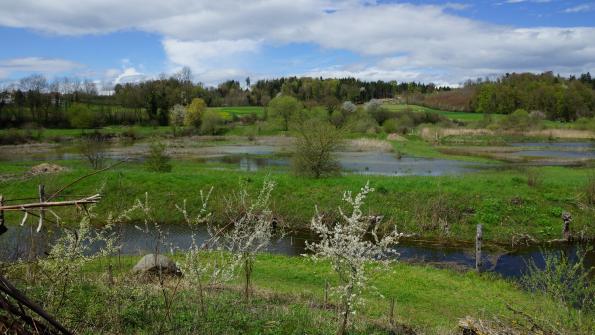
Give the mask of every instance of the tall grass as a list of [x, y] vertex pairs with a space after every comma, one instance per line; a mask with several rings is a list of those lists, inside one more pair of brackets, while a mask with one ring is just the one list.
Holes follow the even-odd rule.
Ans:
[[542, 250], [545, 265], [542, 270], [534, 261], [529, 262], [528, 272], [522, 277], [521, 282], [527, 289], [537, 292], [541, 292], [555, 300], [560, 302], [569, 307], [576, 307], [587, 312], [591, 312], [595, 311], [595, 286], [590, 276], [594, 268], [587, 268], [585, 264], [585, 260], [592, 247], [587, 248], [581, 247], [576, 252], [576, 259], [573, 261], [568, 255], [561, 251]]
[[589, 205], [595, 205], [595, 173], [591, 173], [588, 177], [585, 187], [585, 191], [586, 201]]

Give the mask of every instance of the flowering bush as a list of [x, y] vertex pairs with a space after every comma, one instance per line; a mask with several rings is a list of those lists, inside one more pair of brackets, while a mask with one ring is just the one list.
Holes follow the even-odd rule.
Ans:
[[347, 214], [339, 207], [340, 215], [343, 222], [337, 222], [329, 226], [323, 221], [323, 216], [318, 213], [312, 218], [311, 228], [320, 238], [319, 242], [307, 243], [307, 249], [313, 252], [312, 258], [316, 260], [325, 259], [330, 261], [333, 269], [339, 277], [339, 286], [334, 288], [334, 292], [340, 300], [342, 309], [338, 334], [345, 334], [350, 314], [354, 314], [361, 299], [362, 293], [367, 289], [373, 289], [368, 283], [368, 272], [373, 269], [367, 266], [372, 259], [385, 266], [374, 269], [385, 269], [391, 259], [387, 256], [396, 255], [395, 250], [391, 248], [397, 243], [400, 235], [395, 229], [390, 233], [380, 237], [378, 233], [379, 221], [363, 214], [362, 208], [365, 198], [369, 193], [375, 190], [367, 183], [354, 198], [350, 191], [344, 193], [343, 199], [351, 208], [351, 213]]

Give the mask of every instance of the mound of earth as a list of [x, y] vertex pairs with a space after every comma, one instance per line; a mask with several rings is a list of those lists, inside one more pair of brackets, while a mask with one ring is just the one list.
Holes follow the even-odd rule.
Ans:
[[44, 163], [34, 166], [30, 169], [29, 174], [34, 175], [47, 174], [58, 173], [66, 170], [68, 169], [64, 167], [56, 164], [47, 163]]

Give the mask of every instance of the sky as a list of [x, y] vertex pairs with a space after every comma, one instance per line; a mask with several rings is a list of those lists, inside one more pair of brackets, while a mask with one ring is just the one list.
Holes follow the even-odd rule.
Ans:
[[231, 79], [243, 82], [246, 77], [256, 80], [284, 76], [356, 77], [365, 80], [386, 80], [432, 82], [438, 85], [457, 85], [469, 79], [492, 77], [509, 72], [535, 72], [552, 71], [564, 75], [595, 72], [595, 0], [495, 0], [466, 1], [312, 0], [65, 0], [0, 0], [0, 84], [8, 84], [30, 74], [42, 74], [51, 79], [62, 76], [71, 76], [93, 80], [106, 90], [115, 84], [155, 78], [163, 73], [171, 74], [186, 66], [192, 70], [194, 80], [210, 86]]

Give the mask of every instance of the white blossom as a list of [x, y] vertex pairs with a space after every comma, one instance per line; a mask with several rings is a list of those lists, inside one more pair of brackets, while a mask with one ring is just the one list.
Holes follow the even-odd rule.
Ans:
[[363, 214], [362, 207], [368, 194], [373, 191], [368, 182], [354, 198], [350, 191], [344, 193], [343, 199], [351, 208], [351, 213], [346, 213], [339, 207], [341, 221], [328, 226], [324, 221], [323, 217], [319, 212], [312, 218], [311, 225], [312, 230], [319, 236], [319, 242], [307, 243], [307, 249], [313, 252], [312, 258], [316, 260], [326, 259], [330, 261], [333, 269], [339, 277], [339, 286], [335, 287], [334, 291], [338, 296], [342, 304], [343, 322], [343, 333], [347, 322], [347, 318], [350, 313], [354, 314], [361, 299], [362, 291], [374, 288], [368, 284], [368, 272], [372, 270], [367, 265], [373, 260], [386, 267], [396, 255], [396, 251], [393, 248], [401, 235], [395, 229], [381, 237], [378, 232], [380, 221]]

